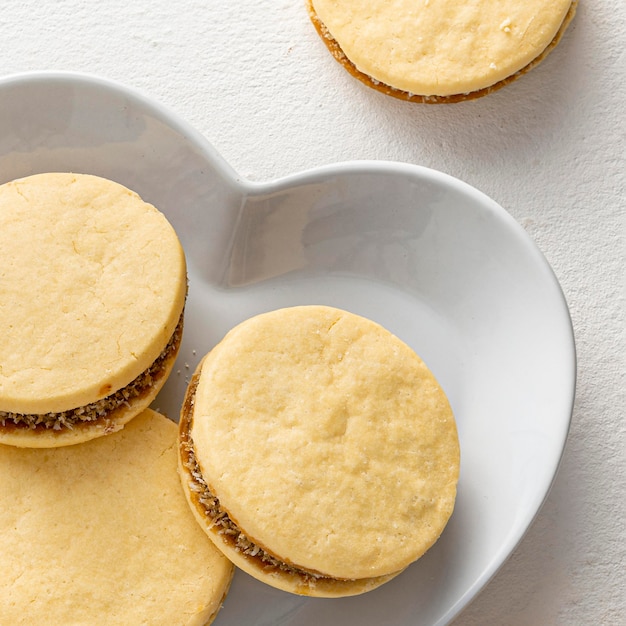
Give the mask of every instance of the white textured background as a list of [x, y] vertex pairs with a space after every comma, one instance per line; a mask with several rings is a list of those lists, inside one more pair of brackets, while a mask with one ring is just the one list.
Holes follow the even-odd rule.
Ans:
[[577, 340], [579, 372], [577, 398], [570, 437], [556, 483], [538, 518], [514, 554], [477, 599], [456, 621], [454, 625], [626, 625], [626, 535], [625, 328], [624, 324], [626, 177], [626, 5], [625, 0], [581, 0], [577, 17], [559, 46], [541, 66], [500, 92], [470, 103], [430, 106], [403, 103], [369, 90], [353, 79], [332, 60], [311, 25], [302, 0], [109, 0], [105, 2], [5, 0], [0, 11], [0, 75], [40, 69], [75, 70], [99, 74], [142, 90], [175, 111], [204, 134], [239, 173], [254, 180], [266, 180], [334, 161], [375, 158], [404, 161], [432, 167], [463, 179], [493, 197], [525, 227], [551, 262], [569, 303]]

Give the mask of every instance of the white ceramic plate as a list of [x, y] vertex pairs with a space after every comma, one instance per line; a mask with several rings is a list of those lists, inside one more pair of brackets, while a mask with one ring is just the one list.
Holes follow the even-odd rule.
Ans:
[[457, 418], [462, 450], [462, 470], [455, 512], [441, 539], [425, 556], [392, 582], [366, 595], [338, 600], [305, 599], [274, 590], [239, 572], [215, 626], [275, 625], [408, 626], [449, 623], [488, 581], [516, 546], [541, 506], [557, 470], [569, 425], [574, 394], [575, 350], [567, 307], [551, 268], [521, 227], [497, 204], [473, 188], [446, 175], [417, 166], [380, 162], [348, 162], [261, 184], [241, 179], [198, 133], [168, 111], [132, 90], [94, 77], [63, 73], [14, 75], [0, 80], [0, 182], [42, 171], [71, 171], [97, 174], [123, 183], [160, 208], [177, 229], [189, 261], [189, 292], [184, 339], [177, 367], [155, 405], [175, 419], [189, 375], [199, 360], [233, 325], [256, 313], [294, 304], [321, 303], [344, 308], [377, 320], [412, 346], [427, 362], [447, 392]]

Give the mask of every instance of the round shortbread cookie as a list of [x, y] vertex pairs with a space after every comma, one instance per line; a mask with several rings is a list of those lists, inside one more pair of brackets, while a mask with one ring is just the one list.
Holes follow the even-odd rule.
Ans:
[[308, 595], [348, 595], [372, 589], [396, 575], [430, 548], [440, 535], [453, 510], [459, 471], [459, 445], [454, 417], [445, 394], [423, 361], [404, 343], [376, 323], [345, 311], [323, 306], [302, 306], [275, 311], [249, 319], [232, 330], [203, 360], [190, 387], [181, 415], [181, 461], [183, 481], [193, 508], [217, 546], [242, 569], [276, 587]]
[[99, 177], [66, 173], [47, 173], [20, 179], [0, 186], [0, 243], [4, 254], [0, 276], [0, 442], [20, 446], [47, 447], [80, 442], [118, 429], [149, 405], [169, 374], [180, 344], [186, 289], [186, 269], [184, 253], [174, 230], [162, 213], [122, 185]]
[[129, 423], [122, 431], [84, 444], [48, 450], [23, 449], [0, 445], [0, 566], [0, 623], [18, 626], [37, 624], [109, 625], [202, 626], [210, 623], [220, 608], [232, 578], [233, 566], [209, 541], [196, 522], [183, 495], [176, 472], [177, 424], [148, 409]]
[[376, 0], [365, 4], [357, 0], [307, 0], [311, 18], [318, 32], [335, 58], [357, 78], [369, 86], [391, 96], [416, 102], [435, 103], [456, 102], [486, 95], [511, 82], [538, 64], [556, 46], [575, 13], [577, 0], [531, 0], [527, 2], [484, 0], [461, 2], [457, 0], [401, 0], [392, 3]]

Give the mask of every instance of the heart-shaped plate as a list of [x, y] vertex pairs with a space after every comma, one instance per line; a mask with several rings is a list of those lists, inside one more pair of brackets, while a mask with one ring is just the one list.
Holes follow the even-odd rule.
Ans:
[[569, 428], [575, 386], [575, 349], [568, 309], [554, 273], [524, 230], [497, 203], [461, 181], [424, 167], [388, 162], [357, 161], [319, 168], [266, 183], [253, 183], [238, 176], [194, 129], [161, 106], [131, 89], [91, 75], [43, 72], [0, 78], [0, 183], [42, 171], [72, 171], [100, 175], [122, 183], [162, 210], [177, 230], [188, 257], [189, 285], [184, 338], [177, 366], [154, 406], [176, 420], [188, 378], [202, 356], [233, 326], [254, 314], [285, 306], [310, 303], [326, 304], [350, 310], [379, 322], [412, 346], [431, 368], [448, 394], [458, 422], [462, 461], [456, 509], [442, 537], [426, 555], [390, 583], [363, 596], [334, 600], [304, 598], [280, 592], [238, 572], [216, 625], [430, 626], [449, 623], [491, 578], [517, 545], [538, 511], [555, 476]]

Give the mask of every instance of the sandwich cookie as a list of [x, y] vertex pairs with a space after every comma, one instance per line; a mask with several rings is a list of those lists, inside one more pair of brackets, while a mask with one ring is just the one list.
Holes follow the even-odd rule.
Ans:
[[331, 53], [350, 73], [370, 87], [394, 97], [415, 102], [432, 103], [458, 102], [486, 95], [511, 82], [541, 62], [557, 44], [574, 15], [578, 0], [472, 0], [399, 0], [395, 2], [375, 0], [365, 3], [359, 0], [307, 0], [312, 21]]
[[272, 586], [301, 595], [335, 597], [364, 593], [390, 580], [427, 551], [440, 536], [453, 510], [460, 463], [459, 444], [454, 416], [444, 392], [422, 360], [402, 341], [374, 322], [345, 311], [325, 306], [301, 306], [274, 311], [251, 318], [233, 329], [200, 363], [188, 388], [180, 419], [180, 471], [185, 493], [198, 520], [218, 548], [239, 568]]
[[185, 257], [177, 235], [163, 214], [122, 185], [96, 176], [47, 172], [0, 185], [0, 247], [3, 251], [0, 266], [0, 443], [30, 447], [51, 447], [79, 443], [117, 430], [151, 403], [172, 369], [181, 340], [187, 283]]
[[203, 626], [212, 622], [228, 590], [233, 572], [232, 564], [213, 546], [196, 522], [182, 493], [176, 470], [177, 428], [173, 422], [148, 408], [118, 433], [79, 445], [46, 450], [20, 448], [0, 444], [0, 571], [0, 623], [16, 626], [38, 624], [188, 626]]

